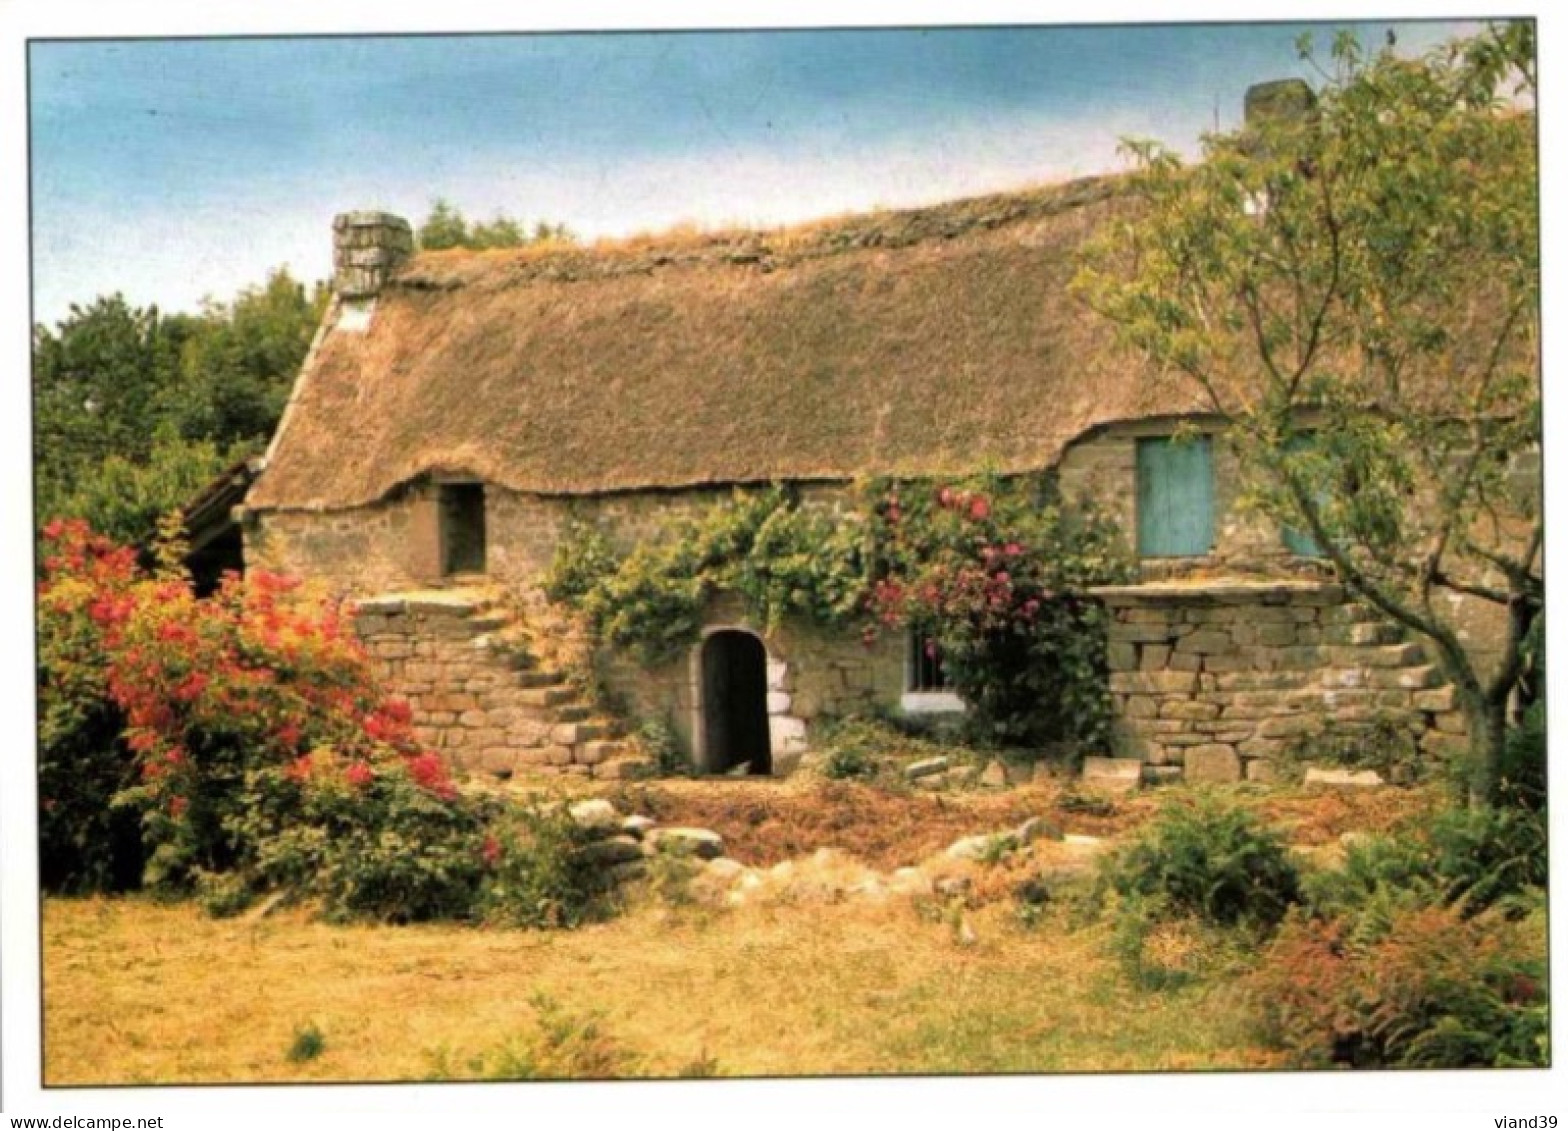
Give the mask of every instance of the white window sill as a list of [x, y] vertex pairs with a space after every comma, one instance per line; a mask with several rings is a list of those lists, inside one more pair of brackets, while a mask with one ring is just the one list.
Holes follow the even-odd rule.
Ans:
[[956, 693], [948, 691], [935, 691], [933, 692], [907, 692], [902, 695], [900, 705], [903, 713], [910, 714], [964, 713], [968, 708]]

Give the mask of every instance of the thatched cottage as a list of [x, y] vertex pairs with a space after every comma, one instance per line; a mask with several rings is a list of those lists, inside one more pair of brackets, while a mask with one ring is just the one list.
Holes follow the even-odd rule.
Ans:
[[[1110, 687], [1121, 718], [1118, 754], [1143, 761], [1145, 776], [1226, 779], [1264, 775], [1281, 745], [1329, 716], [1353, 722], [1396, 711], [1425, 729], [1428, 748], [1456, 744], [1464, 726], [1422, 651], [1345, 598], [1286, 533], [1236, 512], [1236, 467], [1191, 387], [1148, 370], [1068, 293], [1076, 247], [1122, 205], [1114, 180], [1095, 179], [918, 209], [844, 218], [783, 232], [680, 235], [599, 246], [413, 254], [409, 225], [385, 213], [352, 213], [336, 219], [336, 292], [244, 510], [247, 560], [326, 581], [362, 599], [360, 629], [389, 676], [411, 696], [425, 738], [501, 774], [530, 767], [613, 774], [622, 750], [567, 689], [534, 671], [511, 672], [487, 646], [501, 616], [466, 597], [479, 580], [520, 603], [535, 589], [572, 515], [590, 514], [625, 545], [736, 485], [789, 481], [827, 494], [864, 475], [927, 477], [1054, 468], [1065, 491], [1093, 497], [1116, 513], [1144, 567], [1145, 583], [1104, 593], [1113, 610]], [[873, 706], [910, 710], [963, 709], [912, 646], [886, 637], [872, 647], [795, 625], [769, 636], [721, 601], [689, 657], [658, 672], [612, 662], [609, 682], [638, 715], [668, 719], [697, 766], [719, 773], [744, 762], [759, 772], [808, 745], [818, 718]], [[1199, 431], [1197, 443], [1172, 444], [1178, 425]]]

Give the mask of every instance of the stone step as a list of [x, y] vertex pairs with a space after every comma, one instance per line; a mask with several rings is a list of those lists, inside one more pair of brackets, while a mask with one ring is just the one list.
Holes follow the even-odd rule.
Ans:
[[609, 727], [602, 722], [590, 721], [564, 721], [556, 724], [551, 731], [551, 741], [565, 745], [577, 745], [609, 737]]
[[597, 765], [620, 759], [628, 753], [626, 744], [620, 742], [604, 740], [592, 740], [575, 744], [573, 752], [573, 761], [578, 764], [589, 765]]
[[477, 634], [500, 631], [513, 623], [513, 618], [502, 610], [492, 609], [482, 612], [477, 612], [468, 616], [467, 623]]
[[557, 722], [564, 723], [572, 723], [585, 721], [592, 716], [592, 709], [587, 705], [579, 703], [567, 703], [554, 707], [554, 717]]
[[556, 683], [533, 687], [521, 688], [509, 695], [519, 706], [547, 708], [570, 705], [578, 696], [576, 689], [568, 685]]

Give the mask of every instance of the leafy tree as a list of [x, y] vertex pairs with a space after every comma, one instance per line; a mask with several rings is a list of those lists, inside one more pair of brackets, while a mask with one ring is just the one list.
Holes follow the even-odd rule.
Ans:
[[418, 245], [423, 250], [440, 250], [467, 246], [469, 236], [467, 222], [461, 213], [443, 198], [437, 198], [433, 204], [430, 214], [417, 230], [416, 237]]
[[182, 328], [162, 319], [156, 307], [133, 309], [120, 294], [100, 297], [87, 307], [72, 305], [69, 316], [52, 330], [37, 325], [33, 338], [33, 375], [36, 478], [41, 511], [52, 509], [59, 498], [77, 487], [86, 475], [111, 453], [136, 461], [147, 458], [161, 403], [178, 370]]
[[56, 328], [34, 327], [34, 358], [36, 506], [40, 524], [59, 517], [87, 518], [98, 530], [125, 543], [148, 543], [160, 516], [188, 501], [213, 475], [242, 454], [260, 450], [270, 437], [320, 318], [328, 292], [319, 283], [311, 292], [280, 268], [262, 286], [247, 288], [228, 303], [208, 302], [199, 314], [161, 315], [156, 307], [133, 308], [119, 295], [101, 297], [88, 307], [75, 306]]
[[530, 229], [501, 211], [488, 223], [477, 222], [470, 224], [460, 210], [443, 198], [437, 198], [432, 205], [431, 211], [416, 233], [417, 244], [422, 250], [514, 248], [534, 243], [555, 241], [574, 242], [576, 237], [565, 224], [538, 220]]
[[67, 489], [52, 496], [50, 517], [66, 516], [84, 519], [94, 528], [115, 541], [134, 545], [146, 543], [162, 517], [179, 510], [232, 461], [210, 440], [185, 440], [166, 425], [160, 429], [146, 458], [139, 460], [112, 452]]
[[280, 417], [289, 392], [321, 318], [329, 292], [319, 283], [310, 291], [282, 268], [273, 272], [263, 286], [246, 288], [228, 303], [207, 302], [200, 317], [192, 320], [189, 335], [181, 350], [181, 382], [165, 390], [164, 413], [188, 439], [259, 448], [265, 444]]
[[[1092, 305], [1115, 320], [1123, 337], [1174, 379], [1200, 388], [1251, 473], [1250, 502], [1287, 527], [1309, 534], [1351, 592], [1425, 641], [1452, 682], [1469, 724], [1472, 805], [1495, 797], [1509, 701], [1520, 675], [1520, 647], [1543, 604], [1542, 523], [1538, 500], [1516, 460], [1539, 450], [1539, 264], [1533, 25], [1521, 21], [1410, 61], [1386, 49], [1369, 56], [1349, 34], [1333, 42], [1331, 70], [1309, 113], [1257, 121], [1238, 133], [1206, 137], [1202, 162], [1189, 166], [1155, 143], [1135, 142], [1134, 205], [1090, 247], [1079, 283]], [[1506, 620], [1505, 646], [1495, 664], [1468, 643], [1456, 619], [1457, 598], [1494, 604]]]

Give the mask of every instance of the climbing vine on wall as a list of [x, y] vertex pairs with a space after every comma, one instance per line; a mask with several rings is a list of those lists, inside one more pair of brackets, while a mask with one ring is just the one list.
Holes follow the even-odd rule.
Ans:
[[700, 514], [673, 522], [659, 539], [642, 542], [624, 556], [616, 556], [602, 530], [579, 522], [562, 539], [545, 582], [546, 594], [580, 608], [594, 633], [608, 645], [632, 650], [644, 662], [657, 663], [673, 659], [699, 637], [704, 606], [716, 592], [736, 592], [746, 601], [748, 614], [770, 634], [790, 615], [820, 624], [845, 625], [861, 614], [866, 590], [865, 520], [854, 512], [802, 505], [794, 492], [775, 487], [756, 492], [739, 491]]
[[869, 482], [842, 504], [807, 504], [786, 487], [736, 493], [701, 514], [671, 523], [662, 536], [617, 555], [603, 530], [578, 522], [564, 536], [546, 581], [547, 595], [578, 607], [601, 642], [655, 664], [675, 659], [699, 638], [706, 603], [720, 591], [740, 594], [752, 619], [770, 634], [791, 616], [825, 626], [858, 629], [869, 644], [882, 631], [915, 631], [940, 648], [949, 679], [970, 708], [975, 738], [999, 744], [1031, 745], [1061, 739], [1093, 744], [1105, 739], [1110, 710], [1105, 688], [1103, 609], [1083, 592], [1092, 584], [1126, 579], [1131, 571], [1115, 526], [1092, 511], [1063, 504], [1048, 481], [1025, 477], [987, 477], [956, 484]]

